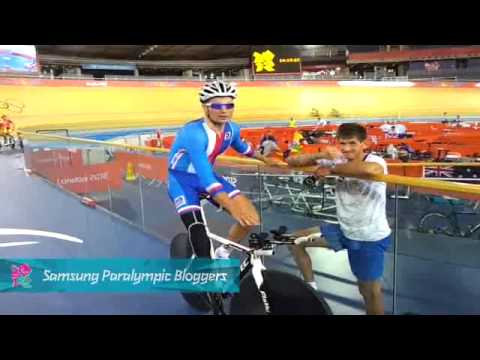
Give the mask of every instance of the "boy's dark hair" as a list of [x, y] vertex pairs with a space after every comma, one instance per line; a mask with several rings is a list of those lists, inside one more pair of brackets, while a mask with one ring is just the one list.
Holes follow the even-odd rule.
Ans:
[[346, 139], [355, 138], [359, 141], [362, 142], [366, 140], [367, 138], [367, 131], [362, 125], [354, 123], [344, 123], [339, 126], [336, 137], [339, 139]]

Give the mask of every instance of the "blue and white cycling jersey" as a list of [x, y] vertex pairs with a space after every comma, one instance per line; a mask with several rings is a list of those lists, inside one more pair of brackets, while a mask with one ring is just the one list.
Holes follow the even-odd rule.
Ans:
[[213, 165], [217, 157], [223, 153], [231, 146], [238, 152], [249, 157], [253, 156], [254, 152], [251, 146], [241, 140], [240, 135], [240, 128], [235, 124], [231, 122], [226, 123], [224, 129], [223, 133], [219, 136], [214, 130], [210, 129], [204, 119], [198, 119], [187, 124], [178, 132], [176, 138], [169, 155], [169, 172], [182, 172], [197, 175], [199, 186], [204, 189], [213, 196], [222, 191], [224, 187], [218, 180], [213, 170]]

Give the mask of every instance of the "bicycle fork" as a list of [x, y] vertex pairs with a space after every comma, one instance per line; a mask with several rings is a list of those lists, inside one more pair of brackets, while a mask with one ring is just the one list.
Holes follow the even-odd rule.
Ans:
[[263, 276], [262, 271], [266, 269], [260, 257], [254, 254], [253, 253], [251, 260], [250, 260], [252, 268], [252, 274], [257, 287], [260, 294], [261, 299], [267, 314], [271, 314], [271, 304], [268, 297], [266, 290]]

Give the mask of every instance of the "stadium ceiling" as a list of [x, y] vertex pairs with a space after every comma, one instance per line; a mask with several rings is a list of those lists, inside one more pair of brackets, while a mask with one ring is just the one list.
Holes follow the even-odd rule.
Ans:
[[75, 57], [88, 58], [96, 58], [137, 61], [141, 60], [148, 61], [175, 60], [210, 60], [226, 58], [245, 58], [250, 56], [252, 47], [251, 45], [37, 45], [37, 50], [40, 55], [51, 55]]
[[[231, 59], [239, 59], [246, 60], [250, 59], [256, 47], [261, 45], [36, 45], [38, 54], [42, 57], [65, 57], [105, 59], [124, 61], [201, 61]], [[380, 45], [273, 45], [284, 47], [295, 48], [304, 61], [324, 60], [329, 57], [335, 56], [344, 57], [344, 52], [348, 49], [350, 53], [375, 51], [379, 50]], [[410, 45], [411, 48], [417, 48], [440, 47], [437, 45], [433, 46], [425, 45]], [[452, 45], [445, 45], [446, 48]]]
[[[210, 60], [240, 58], [250, 58], [254, 50], [255, 45], [36, 45], [39, 55], [48, 55], [85, 58], [96, 58], [137, 61], [188, 60]], [[345, 48], [345, 45], [295, 45], [305, 57], [309, 57], [317, 55], [324, 55], [326, 49]]]

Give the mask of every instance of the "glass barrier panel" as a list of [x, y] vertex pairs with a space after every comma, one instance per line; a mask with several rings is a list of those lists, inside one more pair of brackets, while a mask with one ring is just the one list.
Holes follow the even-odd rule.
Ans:
[[478, 314], [480, 310], [478, 299], [480, 295], [480, 285], [476, 279], [480, 277], [480, 193], [477, 195], [412, 187], [408, 197], [399, 199], [398, 210], [398, 220], [395, 301], [396, 305], [395, 314], [411, 313], [418, 314], [452, 314]]
[[144, 229], [149, 232], [168, 242], [177, 234], [186, 231], [180, 217], [177, 215], [175, 207], [168, 194], [167, 180], [168, 180], [167, 166], [168, 162], [168, 154], [145, 152], [141, 152], [137, 161], [138, 168], [138, 175], [140, 179], [140, 191], [142, 200]]
[[[100, 231], [104, 236], [112, 230], [108, 227], [100, 227], [94, 225], [96, 221], [92, 208], [87, 204], [81, 205], [82, 198], [92, 194], [98, 189], [92, 186], [91, 169], [85, 160], [88, 147], [84, 144], [73, 143], [67, 140], [53, 139], [41, 136], [37, 136], [24, 139], [24, 159], [25, 173], [30, 175], [28, 179], [29, 184], [28, 191], [29, 197], [28, 201], [32, 204], [43, 204], [44, 211], [38, 211], [38, 206], [32, 206], [25, 210], [29, 220], [28, 229], [60, 234], [62, 236], [50, 235], [51, 241], [35, 237], [34, 241], [39, 241], [40, 245], [34, 251], [36, 257], [63, 257], [66, 253], [75, 256], [84, 256], [89, 250], [88, 240], [97, 237]], [[82, 241], [66, 239], [63, 235], [74, 237]]]
[[118, 181], [111, 188], [111, 211], [119, 215], [133, 224], [140, 227], [143, 227], [143, 213], [141, 201], [141, 196], [140, 185], [142, 180], [139, 174], [139, 163], [142, 157], [135, 151], [118, 147], [113, 149], [112, 158], [111, 162], [118, 177]]

